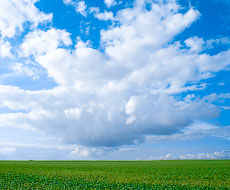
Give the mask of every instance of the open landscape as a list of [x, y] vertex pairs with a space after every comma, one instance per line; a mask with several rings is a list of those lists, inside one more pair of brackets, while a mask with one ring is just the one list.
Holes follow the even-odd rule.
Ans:
[[182, 161], [177, 160], [173, 161], [0, 161], [0, 189], [230, 189], [230, 160], [192, 160]]
[[230, 190], [230, 0], [20, 0], [0, 0], [0, 190], [78, 190], [89, 189], [148, 190], [152, 189], [161, 190]]

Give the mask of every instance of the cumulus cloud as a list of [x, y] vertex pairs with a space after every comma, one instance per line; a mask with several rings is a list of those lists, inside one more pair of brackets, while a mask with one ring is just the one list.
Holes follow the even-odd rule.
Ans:
[[96, 7], [91, 7], [90, 10], [91, 13], [94, 13], [94, 15], [97, 19], [106, 21], [109, 20], [114, 20], [113, 12], [109, 11], [111, 12], [106, 11], [102, 12], [100, 12], [100, 9]]
[[81, 109], [75, 108], [72, 108], [64, 110], [65, 116], [68, 118], [75, 118], [79, 119], [81, 115]]
[[169, 153], [164, 156], [155, 157], [151, 157], [148, 159], [153, 160], [173, 160], [177, 159], [184, 160], [198, 160], [196, 159], [203, 160], [220, 159], [230, 159], [230, 152], [229, 150], [225, 150], [225, 151], [209, 153], [205, 153], [191, 154], [186, 154], [177, 156], [170, 153]]
[[230, 38], [226, 37], [213, 39], [205, 40], [196, 36], [194, 37], [190, 37], [190, 38], [185, 40], [185, 42], [184, 42], [187, 47], [191, 49], [189, 50], [192, 52], [196, 52], [198, 53], [204, 50], [211, 49], [218, 45], [223, 45], [221, 44], [228, 45], [230, 44]]
[[[157, 95], [141, 96], [136, 97], [134, 107], [126, 106], [130, 99], [124, 100], [128, 97], [115, 97], [110, 94], [102, 95], [88, 94], [78, 91], [72, 87], [61, 87], [51, 90], [37, 92], [25, 91], [16, 88], [4, 87], [2, 85], [0, 96], [3, 101], [1, 106], [10, 108], [16, 110], [24, 109], [29, 111], [29, 113], [16, 113], [2, 114], [0, 118], [1, 123], [0, 127], [18, 127], [30, 129], [34, 128], [51, 132], [63, 138], [66, 142], [80, 144], [88, 146], [117, 146], [125, 144], [135, 144], [144, 140], [144, 135], [151, 134], [156, 134], [161, 135], [174, 133], [197, 120], [202, 120], [212, 118], [218, 116], [218, 109], [214, 106], [202, 100], [198, 100], [193, 102], [189, 102], [181, 101], [178, 106], [178, 101], [167, 95], [161, 94]], [[127, 123], [127, 120], [131, 117], [136, 117], [133, 122]], [[11, 97], [7, 97], [10, 91]]]
[[66, 5], [70, 5], [74, 4], [74, 1], [70, 0], [63, 0], [63, 3]]
[[23, 44], [21, 46], [21, 52], [18, 52], [22, 55], [21, 56], [27, 57], [25, 56], [36, 55], [42, 55], [47, 54], [47, 53], [57, 49], [60, 46], [67, 46], [72, 44], [72, 43], [69, 37], [70, 34], [65, 31], [61, 30], [53, 29], [51, 29], [47, 31], [37, 30], [35, 30], [27, 35], [25, 36]]
[[79, 1], [67, 0], [63, 0], [63, 3], [68, 6], [70, 5], [74, 7], [75, 8], [77, 13], [79, 13], [83, 16], [86, 17], [87, 15], [87, 4], [86, 6], [85, 1]]
[[190, 46], [190, 50], [194, 52], [199, 52], [203, 50], [203, 46], [205, 43], [203, 39], [202, 38], [194, 37], [195, 38], [190, 38], [186, 40], [185, 39], [185, 43], [189, 48]]
[[116, 5], [117, 4], [116, 0], [104, 0], [105, 5], [109, 8], [112, 6]]
[[76, 12], [77, 12], [86, 17], [87, 13], [86, 8], [87, 10], [87, 7], [85, 3], [85, 1], [81, 1], [77, 3], [76, 8]]
[[[146, 136], [157, 135], [168, 135], [176, 133], [198, 122], [203, 122], [218, 117], [220, 112], [219, 108], [206, 98], [201, 98], [189, 95], [184, 98], [178, 98], [177, 95], [183, 92], [205, 88], [205, 84], [199, 84], [201, 80], [213, 77], [216, 72], [227, 69], [229, 65], [230, 51], [225, 51], [215, 55], [210, 55], [206, 53], [200, 53], [200, 49], [193, 45], [201, 41], [193, 38], [187, 41], [188, 48], [182, 48], [182, 42], [173, 42], [174, 37], [187, 28], [199, 18], [200, 13], [192, 8], [181, 14], [180, 7], [175, 1], [161, 2], [151, 2], [151, 9], [146, 9], [145, 1], [136, 1], [134, 7], [121, 10], [114, 16], [116, 24], [112, 25], [106, 30], [101, 30], [101, 51], [92, 47], [90, 41], [84, 42], [78, 38], [74, 48], [70, 48], [72, 41], [68, 32], [54, 28], [44, 31], [37, 29], [26, 35], [20, 47], [19, 53], [22, 59], [31, 59], [47, 71], [48, 76], [56, 82], [57, 86], [53, 89], [36, 91], [25, 90], [15, 87], [0, 85], [0, 107], [12, 109], [15, 113], [0, 114], [0, 127], [19, 127], [27, 129], [35, 129], [51, 133], [62, 138], [67, 143], [75, 144], [92, 147], [110, 147], [128, 144], [136, 144], [144, 141]], [[78, 148], [72, 154], [87, 156], [89, 152]], [[72, 1], [64, 1], [68, 4]]]
[[0, 3], [0, 34], [2, 38], [8, 37], [12, 37], [18, 32], [24, 31], [23, 30], [23, 24], [28, 21], [35, 27], [40, 23], [44, 22], [45, 21], [50, 21], [52, 18], [52, 14], [46, 14], [42, 12], [41, 12], [36, 8], [34, 4], [37, 0], [26, 0], [28, 1], [22, 0], [16, 0], [18, 1], [12, 0], [6, 0], [8, 1], [1, 0]]
[[75, 156], [84, 157], [88, 157], [90, 154], [91, 153], [87, 150], [79, 150], [79, 148], [75, 148], [71, 153], [71, 155]]
[[194, 154], [190, 154], [180, 155], [179, 158], [182, 159], [230, 159], [230, 151], [226, 150], [226, 151], [219, 152], [209, 153], [204, 153]]

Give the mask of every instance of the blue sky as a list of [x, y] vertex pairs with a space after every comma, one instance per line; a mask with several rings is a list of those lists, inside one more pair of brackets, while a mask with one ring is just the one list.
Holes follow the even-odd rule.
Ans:
[[89, 160], [147, 160], [170, 159], [230, 159], [230, 154], [230, 54], [230, 1], [226, 0], [178, 1], [174, 0], [99, 0], [95, 1], [87, 0], [17, 0], [0, 1], [0, 160], [9, 160], [66, 160], [80, 159]]

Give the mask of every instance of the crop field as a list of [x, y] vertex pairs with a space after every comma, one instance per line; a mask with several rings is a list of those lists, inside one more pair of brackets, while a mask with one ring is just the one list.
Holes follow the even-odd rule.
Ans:
[[190, 160], [186, 161], [0, 161], [0, 189], [82, 189], [230, 189], [230, 160], [209, 160], [203, 161], [199, 160], [195, 161]]

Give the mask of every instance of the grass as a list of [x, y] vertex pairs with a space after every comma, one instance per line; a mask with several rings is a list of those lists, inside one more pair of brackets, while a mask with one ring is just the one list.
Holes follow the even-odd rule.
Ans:
[[230, 189], [230, 160], [199, 160], [195, 161], [190, 160], [186, 161], [0, 161], [0, 189], [81, 189]]

